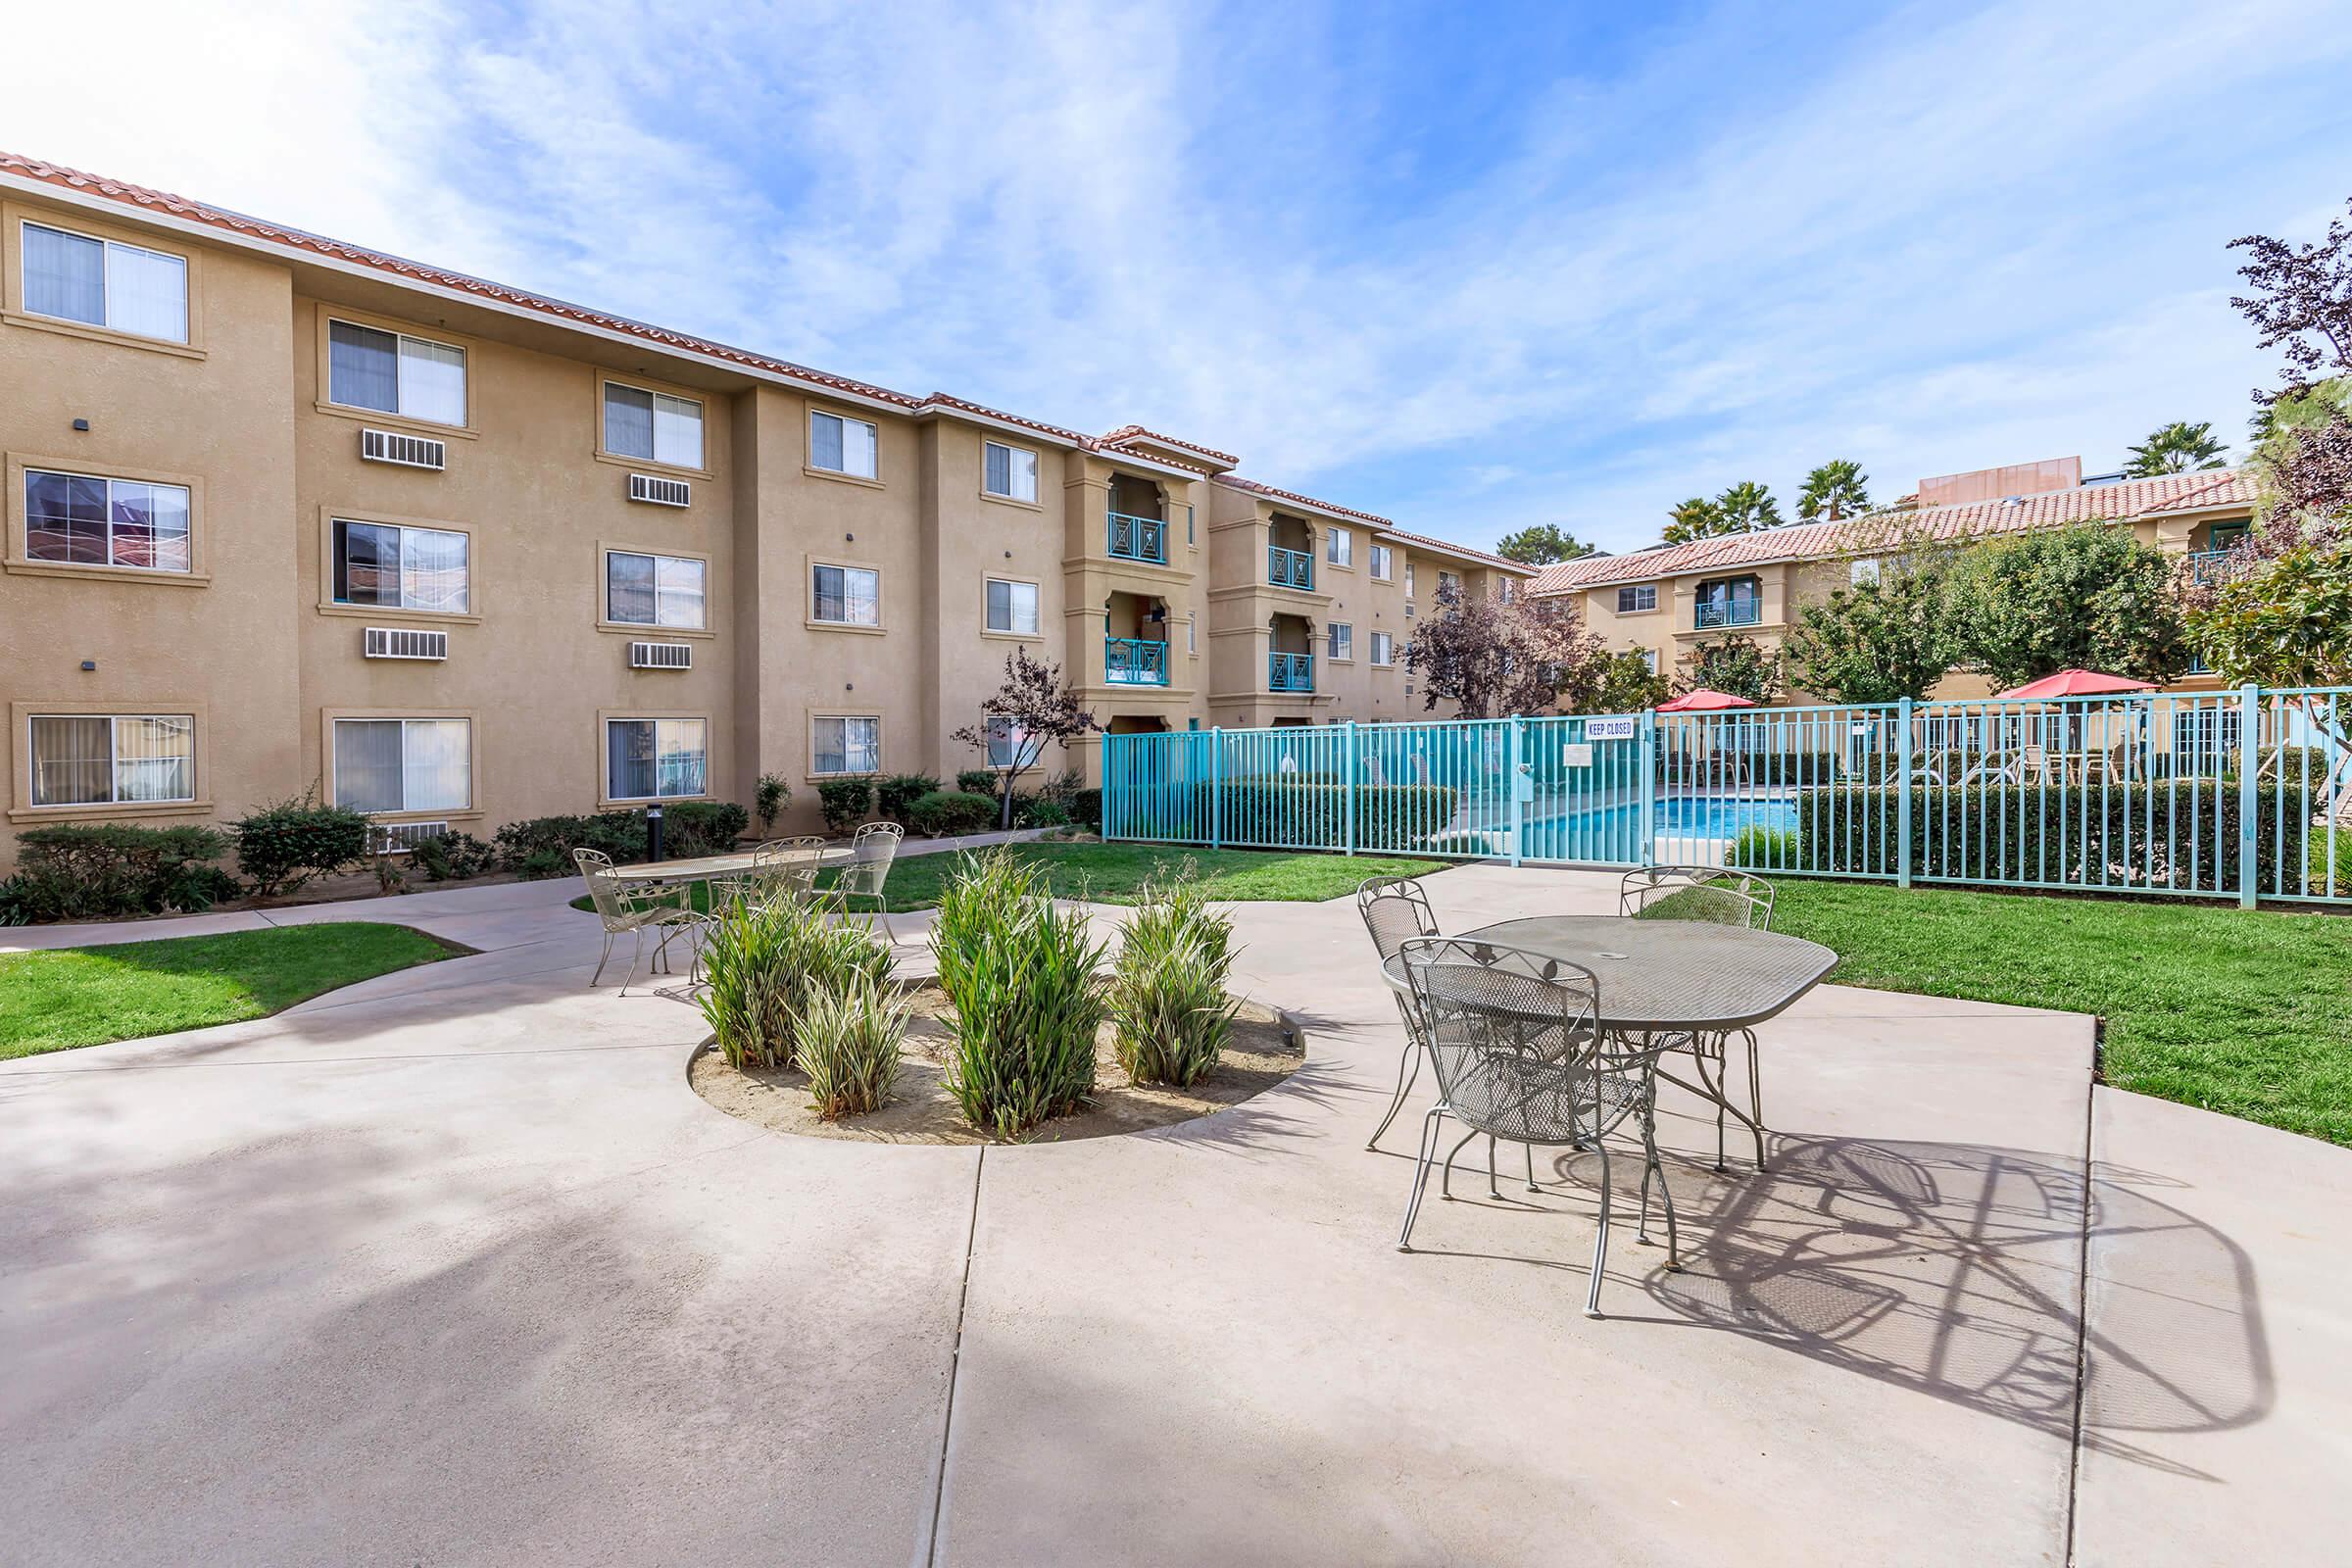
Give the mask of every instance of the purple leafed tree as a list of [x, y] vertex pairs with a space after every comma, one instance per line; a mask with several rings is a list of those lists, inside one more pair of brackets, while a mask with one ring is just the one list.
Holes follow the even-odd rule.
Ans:
[[954, 731], [954, 738], [980, 749], [985, 759], [999, 742], [1006, 746], [1006, 761], [1000, 765], [1001, 826], [1009, 828], [1017, 777], [1035, 766], [1049, 744], [1057, 742], [1066, 748], [1074, 738], [1100, 729], [1095, 717], [1063, 683], [1059, 665], [1032, 658], [1025, 649], [1016, 649], [1006, 660], [1004, 685], [981, 704], [982, 722]]
[[1461, 718], [1484, 718], [1543, 712], [1559, 701], [1563, 690], [1580, 694], [1598, 683], [1607, 661], [1604, 639], [1586, 631], [1568, 596], [1540, 599], [1523, 592], [1507, 602], [1489, 596], [1469, 597], [1450, 585], [1440, 589], [1437, 614], [1422, 622], [1405, 651], [1405, 665], [1423, 684], [1426, 710], [1443, 699], [1455, 703]]

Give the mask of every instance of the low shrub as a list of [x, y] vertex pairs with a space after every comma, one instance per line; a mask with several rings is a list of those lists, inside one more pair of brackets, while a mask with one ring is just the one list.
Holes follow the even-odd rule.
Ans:
[[452, 832], [425, 839], [416, 844], [411, 852], [411, 867], [431, 882], [467, 879], [488, 874], [498, 867], [498, 856], [492, 846], [465, 832]]
[[1046, 1118], [1079, 1109], [1091, 1095], [1095, 1080], [1095, 1037], [1106, 1012], [1106, 998], [1094, 972], [1104, 950], [1090, 939], [1084, 912], [1057, 910], [1035, 871], [1002, 850], [964, 858], [944, 892], [931, 932], [941, 986], [951, 1004], [955, 1041], [943, 1081], [972, 1127], [996, 1139], [1018, 1139]]
[[911, 1007], [904, 999], [887, 995], [859, 977], [845, 987], [811, 994], [796, 1023], [797, 1064], [808, 1077], [812, 1105], [822, 1120], [878, 1110], [887, 1102], [901, 1059]]
[[1799, 836], [1795, 830], [1749, 825], [1741, 829], [1727, 853], [1726, 864], [1737, 867], [1781, 867], [1798, 864], [1801, 852]]
[[1134, 1082], [1192, 1086], [1214, 1070], [1229, 1040], [1238, 1004], [1225, 991], [1232, 958], [1232, 921], [1216, 912], [1188, 865], [1172, 882], [1146, 886], [1137, 910], [1126, 920], [1108, 990], [1117, 1057]]
[[108, 824], [62, 824], [25, 830], [19, 836], [20, 867], [8, 883], [7, 906], [15, 917], [4, 923], [70, 920], [163, 912], [167, 908], [196, 913], [242, 891], [234, 879], [212, 862], [227, 852], [229, 840], [218, 830], [199, 826], [153, 827]]
[[795, 1061], [798, 1025], [813, 998], [860, 985], [877, 992], [889, 980], [892, 951], [861, 926], [831, 921], [832, 904], [822, 900], [781, 898], [772, 900], [750, 899], [723, 903], [706, 933], [702, 953], [707, 986], [700, 1003], [730, 1066], [777, 1068]]
[[771, 835], [775, 818], [790, 805], [791, 791], [788, 782], [782, 775], [770, 772], [760, 774], [756, 783], [753, 811], [759, 820], [762, 838]]
[[1073, 812], [1061, 800], [1049, 796], [1016, 797], [1013, 813], [1013, 825], [1022, 828], [1052, 828], [1071, 825], [1074, 820]]
[[551, 848], [542, 848], [531, 851], [513, 862], [512, 869], [520, 877], [527, 880], [545, 879], [572, 874], [576, 869], [576, 864], [565, 852]]
[[1074, 792], [1070, 801], [1070, 807], [1074, 819], [1081, 825], [1099, 832], [1102, 825], [1102, 791], [1098, 788], [1085, 788]]
[[750, 825], [750, 815], [743, 807], [730, 802], [681, 801], [664, 807], [664, 858], [689, 858], [729, 853], [744, 835]]
[[594, 814], [556, 815], [518, 820], [502, 825], [493, 836], [493, 846], [501, 865], [525, 877], [569, 874], [575, 869], [570, 853], [577, 848], [595, 849], [609, 856], [617, 863], [628, 863], [646, 858], [647, 827], [641, 811], [612, 810]]
[[999, 776], [995, 770], [986, 768], [960, 769], [956, 775], [955, 782], [957, 790], [963, 793], [992, 796], [998, 792]]
[[882, 817], [905, 826], [912, 827], [911, 808], [919, 799], [941, 791], [940, 781], [935, 777], [919, 774], [896, 774], [887, 776], [876, 782], [874, 795], [875, 808]]
[[915, 801], [909, 813], [910, 825], [927, 836], [940, 837], [983, 831], [994, 825], [999, 813], [998, 803], [983, 797], [956, 792], [931, 792]]
[[862, 823], [871, 813], [875, 786], [869, 778], [826, 780], [818, 785], [819, 804], [825, 825], [829, 831], [838, 834]]
[[238, 865], [258, 896], [267, 897], [295, 890], [317, 876], [337, 873], [368, 857], [373, 827], [367, 816], [355, 810], [307, 799], [283, 801], [264, 808], [232, 824]]

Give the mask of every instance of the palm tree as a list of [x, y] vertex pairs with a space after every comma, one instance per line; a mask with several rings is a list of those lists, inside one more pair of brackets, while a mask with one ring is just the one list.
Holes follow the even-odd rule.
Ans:
[[2210, 422], [2174, 421], [2152, 432], [2143, 444], [2130, 447], [2131, 456], [2123, 470], [2133, 477], [2147, 477], [2203, 469], [2218, 469], [2227, 466], [2227, 444], [2214, 438]]
[[1670, 510], [1670, 521], [1662, 536], [1662, 541], [1667, 544], [1687, 543], [1713, 536], [1726, 531], [1721, 511], [1715, 503], [1703, 497], [1693, 496]]
[[1800, 497], [1798, 513], [1802, 519], [1835, 521], [1869, 512], [1872, 505], [1867, 490], [1869, 477], [1853, 460], [1833, 460], [1813, 469], [1807, 476]]
[[1785, 521], [1768, 488], [1754, 481], [1741, 481], [1727, 488], [1715, 503], [1723, 518], [1719, 533], [1741, 533], [1781, 526]]

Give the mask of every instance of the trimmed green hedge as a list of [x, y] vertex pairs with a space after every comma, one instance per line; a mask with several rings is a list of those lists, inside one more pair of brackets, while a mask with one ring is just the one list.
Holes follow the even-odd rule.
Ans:
[[[2117, 889], [2136, 887], [2231, 893], [2238, 890], [2238, 786], [2183, 780], [2111, 788], [1969, 786], [1913, 788], [1909, 863], [1912, 876]], [[1799, 797], [1794, 867], [1817, 872], [1887, 876], [1898, 868], [1896, 840], [1901, 791], [1889, 788], [1808, 789]], [[2263, 783], [2256, 789], [2256, 890], [2299, 892], [2308, 876], [2301, 824], [2308, 820], [2312, 800], [2303, 788]], [[1740, 860], [1748, 868], [1773, 870], [1772, 846], [1758, 845], [1765, 857]]]
[[1353, 843], [1359, 848], [1413, 848], [1440, 832], [1454, 814], [1458, 791], [1436, 785], [1348, 786], [1336, 783], [1300, 782], [1294, 777], [1216, 785], [1175, 785], [1129, 791], [1124, 800], [1129, 818], [1111, 830], [1162, 839], [1206, 841], [1213, 835], [1230, 844], [1273, 844], [1291, 848], [1342, 848], [1348, 842], [1347, 812], [1351, 792], [1355, 814]]
[[62, 824], [24, 830], [18, 838], [22, 858], [16, 875], [0, 882], [0, 925], [158, 913], [168, 908], [196, 913], [242, 891], [232, 876], [213, 862], [228, 852], [229, 839], [217, 829], [200, 826], [152, 827], [122, 824]]

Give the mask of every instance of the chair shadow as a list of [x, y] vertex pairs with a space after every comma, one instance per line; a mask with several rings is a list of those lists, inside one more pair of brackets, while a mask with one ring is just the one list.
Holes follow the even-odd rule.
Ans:
[[[1954, 1144], [1776, 1135], [1766, 1176], [1738, 1164], [1726, 1175], [1670, 1154], [1666, 1170], [1682, 1229], [1681, 1268], [1667, 1270], [1662, 1250], [1611, 1246], [1612, 1281], [1602, 1289], [1602, 1311], [1614, 1319], [1733, 1334], [2071, 1441], [2078, 1431], [2086, 1449], [2192, 1479], [2214, 1479], [2135, 1443], [2131, 1435], [2215, 1432], [2255, 1424], [2274, 1407], [2275, 1383], [2251, 1258], [2232, 1240], [2155, 1196], [2175, 1180], [2100, 1161], [2086, 1196], [2080, 1163], [2025, 1151]], [[2224, 1298], [2105, 1285], [2099, 1323], [2084, 1339], [2080, 1308], [2087, 1240], [2132, 1239], [2137, 1278], [2233, 1281]], [[1600, 1167], [1595, 1156], [1561, 1151], [1537, 1172], [1552, 1197], [1562, 1184], [1595, 1198]], [[1640, 1159], [1612, 1161], [1611, 1200], [1630, 1221], [1640, 1189]], [[1483, 1169], [1456, 1168], [1455, 1197], [1491, 1205]], [[2087, 1356], [2100, 1390], [2095, 1422], [2079, 1404], [2080, 1370]], [[1653, 1310], [1627, 1312], [1621, 1269], [1634, 1266]], [[1550, 1207], [1518, 1194], [1516, 1163], [1505, 1156], [1502, 1206]], [[1515, 1260], [1570, 1268], [1563, 1257]], [[1651, 1236], [1664, 1237], [1653, 1205]]]

